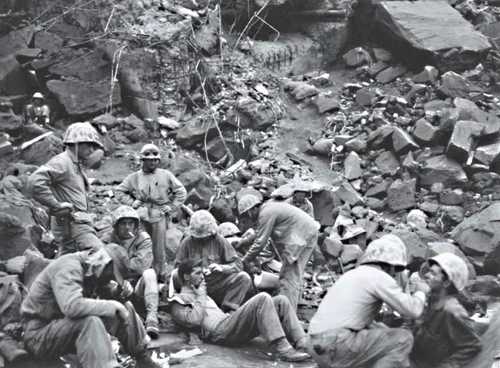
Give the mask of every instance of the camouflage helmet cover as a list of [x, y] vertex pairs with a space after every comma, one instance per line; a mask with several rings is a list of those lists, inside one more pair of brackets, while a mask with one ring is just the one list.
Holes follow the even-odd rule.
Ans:
[[407, 252], [405, 244], [398, 236], [391, 234], [387, 234], [373, 241], [369, 244], [360, 260], [360, 264], [373, 263], [385, 263], [393, 266], [406, 267], [407, 265]]
[[218, 232], [218, 228], [216, 220], [210, 212], [206, 210], [198, 210], [191, 216], [189, 228], [191, 236], [195, 238], [203, 238], [208, 237], [214, 235]]
[[224, 237], [228, 237], [236, 235], [240, 233], [241, 232], [239, 228], [234, 223], [230, 222], [224, 222], [219, 225], [218, 229], [220, 234]]
[[435, 256], [429, 260], [433, 261], [438, 264], [458, 291], [463, 290], [467, 283], [469, 276], [469, 272], [465, 261], [458, 256], [450, 252], [446, 252]]
[[255, 196], [251, 194], [247, 194], [247, 195], [242, 196], [238, 202], [238, 211], [240, 215], [243, 214], [262, 202], [262, 200], [256, 196]]
[[102, 149], [104, 149], [104, 147], [100, 140], [100, 136], [94, 127], [88, 122], [78, 122], [70, 125], [66, 130], [63, 140], [64, 144], [91, 143], [92, 143], [98, 146]]
[[139, 223], [140, 219], [139, 215], [136, 210], [129, 206], [123, 205], [113, 211], [112, 216], [112, 226], [116, 226], [121, 219], [123, 219], [127, 218], [136, 220]]

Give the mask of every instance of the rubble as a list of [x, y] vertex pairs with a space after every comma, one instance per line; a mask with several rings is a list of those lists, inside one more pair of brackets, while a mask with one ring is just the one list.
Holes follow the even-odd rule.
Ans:
[[458, 121], [455, 125], [454, 129], [446, 150], [447, 156], [459, 162], [466, 162], [471, 152], [474, 139], [481, 135], [485, 127], [474, 121]]
[[435, 127], [424, 118], [417, 120], [415, 128], [412, 134], [418, 142], [424, 145], [432, 145], [436, 140], [439, 128]]
[[416, 179], [412, 179], [408, 181], [404, 181], [397, 179], [391, 184], [387, 190], [387, 206], [393, 211], [397, 211], [411, 208], [415, 207], [416, 203], [415, 195], [416, 193]]
[[423, 186], [429, 187], [436, 183], [441, 183], [447, 186], [463, 186], [467, 181], [467, 176], [461, 165], [455, 161], [452, 160], [443, 155], [439, 155], [430, 158], [423, 163], [419, 173], [420, 183]]
[[351, 152], [347, 157], [344, 163], [345, 173], [344, 171], [344, 176], [349, 180], [357, 179], [361, 177], [362, 176], [361, 161], [360, 157], [354, 152]]

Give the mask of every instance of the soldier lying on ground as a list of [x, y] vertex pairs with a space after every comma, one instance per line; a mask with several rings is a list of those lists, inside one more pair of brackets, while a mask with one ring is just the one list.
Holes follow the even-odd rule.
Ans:
[[282, 296], [272, 297], [266, 293], [260, 293], [253, 297], [240, 307], [230, 314], [225, 314], [207, 294], [201, 262], [187, 259], [180, 264], [178, 271], [179, 277], [182, 281], [182, 291], [171, 299], [171, 313], [173, 318], [183, 326], [192, 329], [201, 329], [201, 336], [211, 342], [229, 345], [235, 345], [245, 343], [260, 335], [268, 342], [277, 353], [281, 360], [293, 362], [303, 361], [311, 358], [307, 353], [297, 350], [305, 347], [305, 333], [301, 326], [296, 314], [286, 297]]

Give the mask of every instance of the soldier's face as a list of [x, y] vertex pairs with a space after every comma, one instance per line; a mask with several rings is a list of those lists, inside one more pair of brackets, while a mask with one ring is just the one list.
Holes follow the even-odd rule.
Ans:
[[143, 167], [144, 171], [148, 172], [152, 172], [159, 166], [160, 160], [158, 159], [146, 159], [144, 160], [143, 161]]
[[84, 142], [78, 144], [78, 156], [82, 158], [84, 160], [88, 158], [98, 147], [95, 144], [91, 143]]
[[134, 219], [128, 218], [124, 218], [119, 220], [116, 226], [116, 230], [117, 234], [120, 239], [130, 239], [134, 237], [136, 233], [137, 229], [137, 221]]

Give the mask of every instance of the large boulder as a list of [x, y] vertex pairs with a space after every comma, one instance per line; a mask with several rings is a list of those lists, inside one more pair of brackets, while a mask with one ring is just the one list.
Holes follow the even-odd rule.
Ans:
[[14, 55], [4, 56], [6, 57], [0, 57], [0, 95], [14, 95], [25, 94], [29, 92], [30, 83], [26, 72], [24, 71]]
[[465, 254], [472, 256], [487, 256], [496, 250], [500, 244], [500, 233], [497, 228], [500, 222], [500, 203], [494, 203], [483, 210], [467, 218], [452, 230], [451, 237], [458, 243]]
[[56, 135], [52, 134], [33, 144], [28, 147], [21, 152], [21, 157], [26, 164], [39, 165], [43, 164], [49, 160], [53, 156], [63, 151], [64, 147], [62, 140], [58, 137]]
[[[47, 82], [48, 89], [54, 94], [58, 101], [64, 108], [69, 115], [88, 115], [97, 113], [105, 110], [109, 103], [109, 81], [105, 80], [98, 82], [86, 82], [71, 79], [67, 80], [51, 80]], [[113, 90], [112, 100], [113, 106], [121, 104], [121, 98], [120, 87], [117, 82]]]
[[[487, 37], [474, 30], [473, 25], [463, 18], [461, 14], [445, 1], [420, 1], [416, 2], [398, 1], [381, 1], [375, 5], [375, 14], [374, 21], [375, 25], [381, 32], [378, 37], [386, 40], [387, 44], [395, 54], [403, 55], [415, 63], [416, 59], [421, 62], [429, 61], [432, 63], [461, 68], [466, 68], [475, 65], [479, 56], [491, 47]], [[458, 55], [448, 60], [443, 55], [451, 49], [459, 49]]]
[[429, 187], [436, 183], [441, 183], [447, 186], [463, 186], [467, 181], [467, 176], [460, 164], [455, 161], [450, 159], [443, 155], [439, 155], [430, 158], [424, 162], [422, 167], [419, 172], [420, 184], [424, 186]]
[[229, 119], [229, 123], [233, 125], [237, 128], [260, 130], [264, 130], [273, 125], [278, 123], [282, 116], [282, 112], [277, 105], [269, 103], [259, 102], [250, 97], [242, 97], [237, 100], [235, 108], [236, 113], [235, 118], [237, 119]]
[[23, 253], [31, 244], [30, 232], [28, 231], [28, 227], [35, 224], [31, 203], [24, 199], [8, 197], [10, 196], [0, 195], [0, 260], [3, 260], [22, 255]]

